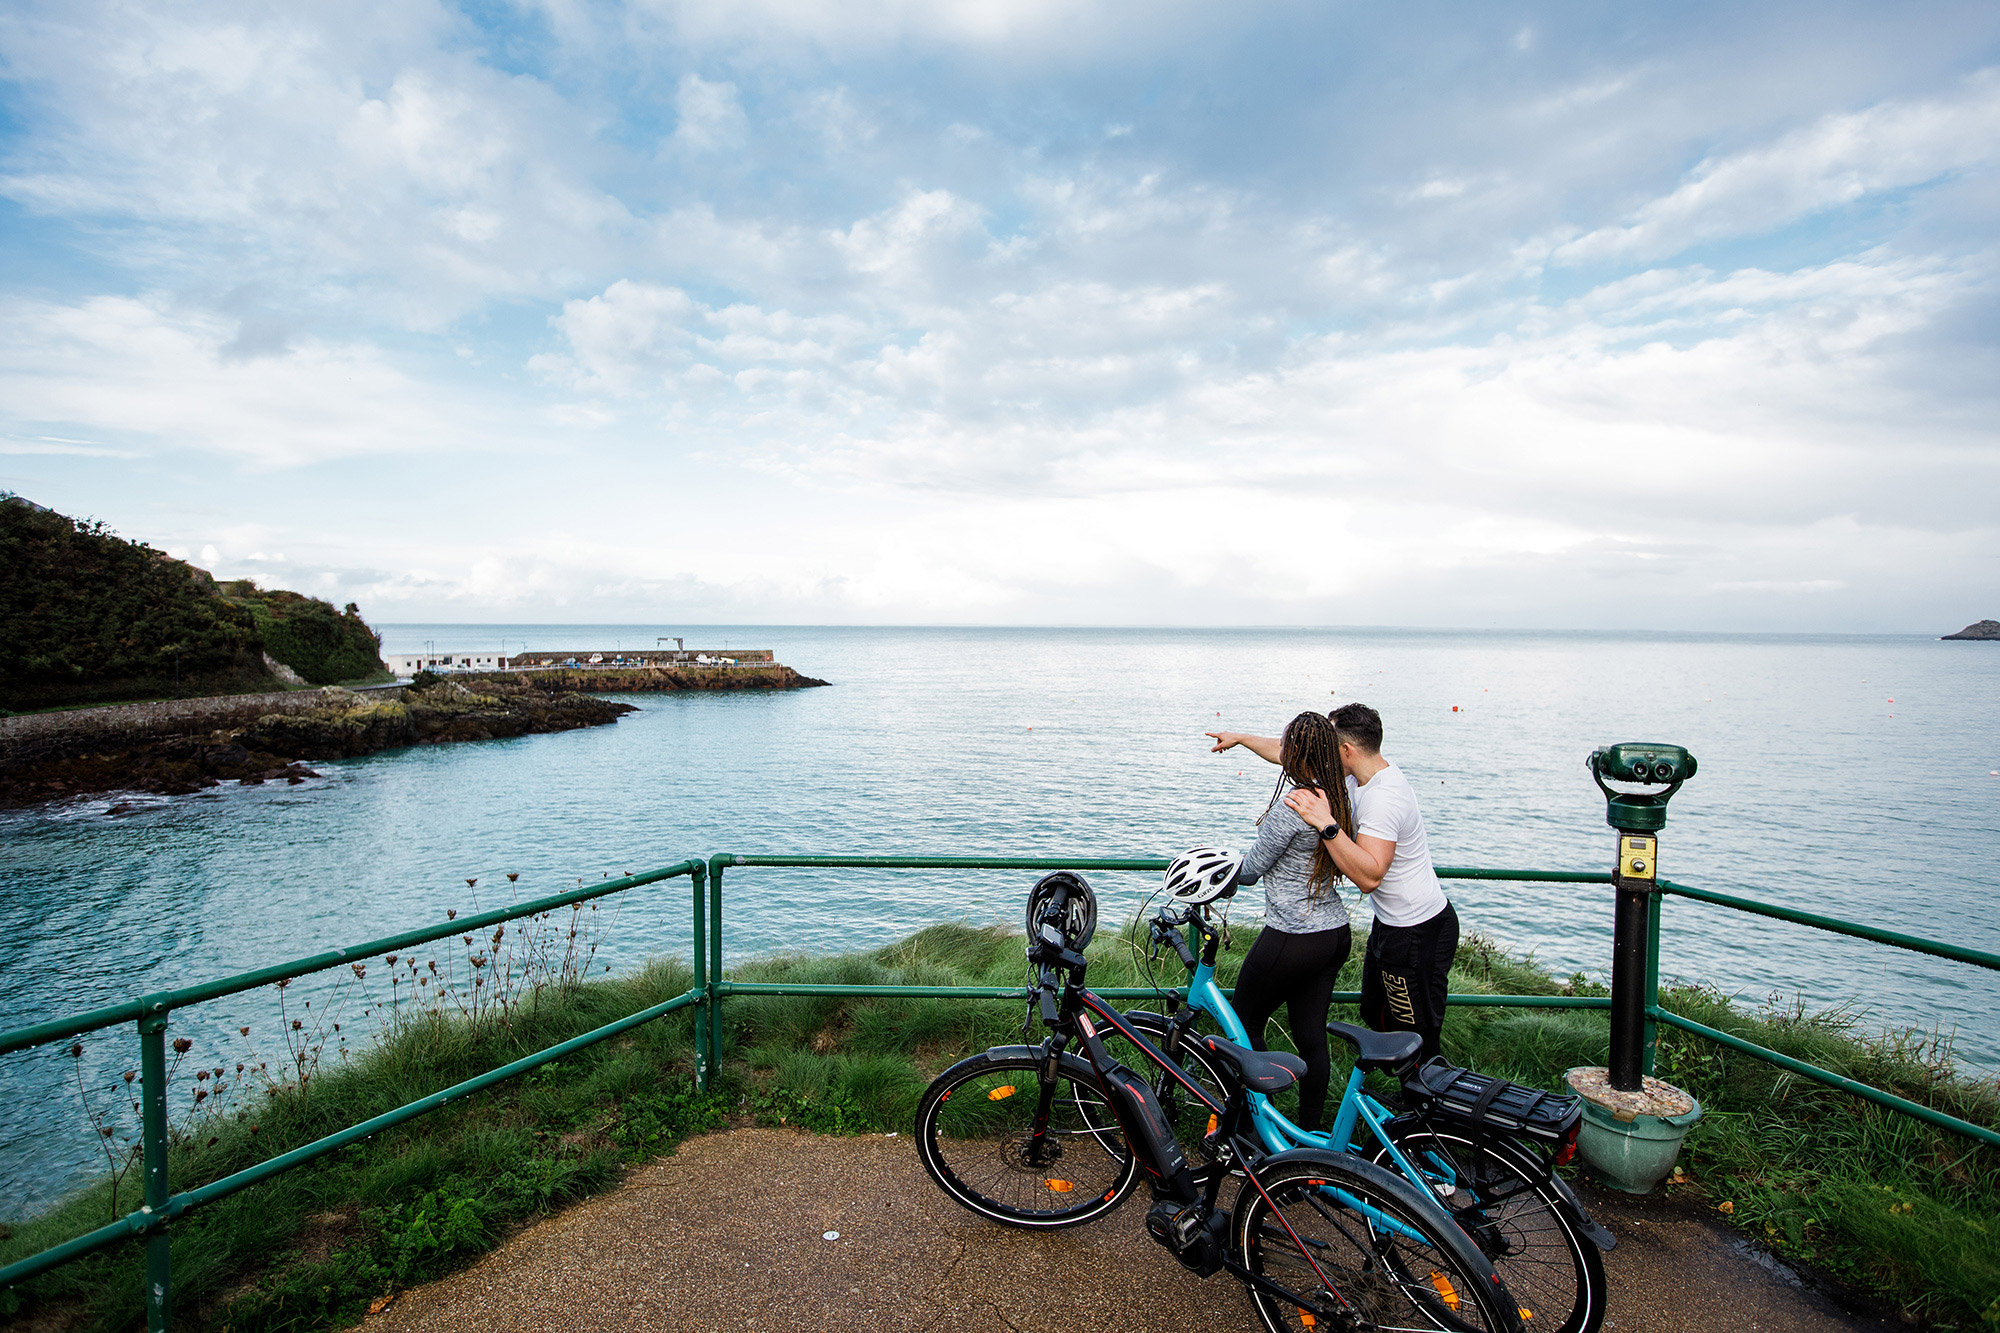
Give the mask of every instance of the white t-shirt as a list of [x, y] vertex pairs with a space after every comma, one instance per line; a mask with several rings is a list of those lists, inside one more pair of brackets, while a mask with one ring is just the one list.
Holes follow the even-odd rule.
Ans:
[[1392, 862], [1377, 889], [1365, 896], [1378, 923], [1393, 926], [1412, 926], [1428, 920], [1449, 905], [1430, 859], [1424, 827], [1414, 792], [1401, 770], [1390, 763], [1364, 785], [1350, 775], [1346, 780], [1358, 834], [1391, 840], [1396, 844]]

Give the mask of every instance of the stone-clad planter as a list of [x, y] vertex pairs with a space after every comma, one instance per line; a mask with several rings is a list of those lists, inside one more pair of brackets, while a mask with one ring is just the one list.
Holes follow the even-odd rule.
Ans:
[[1623, 1092], [1610, 1088], [1607, 1071], [1601, 1067], [1579, 1067], [1568, 1071], [1565, 1082], [1582, 1098], [1584, 1115], [1577, 1148], [1589, 1173], [1606, 1186], [1626, 1193], [1645, 1194], [1655, 1189], [1671, 1170], [1684, 1137], [1702, 1115], [1700, 1104], [1693, 1096], [1658, 1079], [1645, 1077], [1641, 1091]]

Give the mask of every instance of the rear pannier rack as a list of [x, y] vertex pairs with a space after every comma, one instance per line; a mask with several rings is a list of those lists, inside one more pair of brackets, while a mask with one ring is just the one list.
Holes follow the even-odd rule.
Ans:
[[1453, 1066], [1440, 1057], [1434, 1057], [1404, 1077], [1403, 1086], [1407, 1108], [1441, 1122], [1481, 1132], [1523, 1135], [1553, 1145], [1566, 1140], [1582, 1116], [1582, 1099], [1574, 1095], [1553, 1093]]

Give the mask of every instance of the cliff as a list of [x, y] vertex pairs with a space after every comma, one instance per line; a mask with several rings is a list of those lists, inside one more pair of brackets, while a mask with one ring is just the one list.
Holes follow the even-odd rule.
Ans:
[[373, 635], [352, 603], [342, 612], [323, 601], [287, 592], [262, 592], [248, 581], [219, 585], [207, 572], [114, 534], [100, 522], [71, 518], [0, 491], [0, 711], [50, 708], [128, 699], [217, 695], [278, 689], [283, 681], [270, 662], [281, 663], [305, 683], [322, 684], [386, 674]]
[[1968, 626], [1958, 633], [1941, 636], [1942, 640], [2000, 640], [2000, 621], [1985, 619]]

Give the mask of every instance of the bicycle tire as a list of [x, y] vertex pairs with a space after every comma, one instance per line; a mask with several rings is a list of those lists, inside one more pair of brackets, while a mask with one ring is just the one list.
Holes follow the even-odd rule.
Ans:
[[[1607, 1279], [1598, 1246], [1581, 1234], [1553, 1186], [1538, 1182], [1539, 1166], [1503, 1140], [1486, 1144], [1476, 1143], [1468, 1136], [1430, 1127], [1409, 1126], [1391, 1136], [1419, 1171], [1427, 1170], [1426, 1153], [1439, 1153], [1461, 1189], [1440, 1199], [1493, 1265], [1520, 1308], [1532, 1312], [1523, 1319], [1529, 1331], [1552, 1329], [1556, 1333], [1598, 1333], [1606, 1314]], [[1387, 1151], [1378, 1146], [1373, 1161], [1386, 1169], [1395, 1169]], [[1483, 1199], [1498, 1194], [1506, 1196], [1496, 1205], [1485, 1205]], [[1562, 1322], [1549, 1322], [1560, 1311]]]
[[[1462, 1231], [1446, 1222], [1406, 1180], [1350, 1154], [1312, 1150], [1284, 1154], [1257, 1164], [1239, 1192], [1232, 1225], [1231, 1251], [1251, 1274], [1338, 1308], [1358, 1330], [1417, 1330], [1423, 1333], [1524, 1333], [1520, 1314], [1491, 1266]], [[1298, 1306], [1246, 1282], [1251, 1302], [1266, 1333], [1301, 1333], [1313, 1327]], [[1414, 1239], [1364, 1216], [1352, 1203], [1371, 1207], [1416, 1234]], [[1334, 1191], [1343, 1191], [1353, 1203], [1340, 1201]]]
[[1140, 1169], [1089, 1065], [1066, 1053], [1059, 1066], [1046, 1131], [1038, 1140], [1032, 1124], [1038, 1114], [1042, 1058], [1030, 1047], [989, 1050], [960, 1062], [935, 1078], [919, 1102], [914, 1132], [923, 1166], [946, 1195], [975, 1212], [1006, 1225], [1032, 1229], [1052, 1229], [1089, 1223], [1116, 1209], [1135, 1187]]

